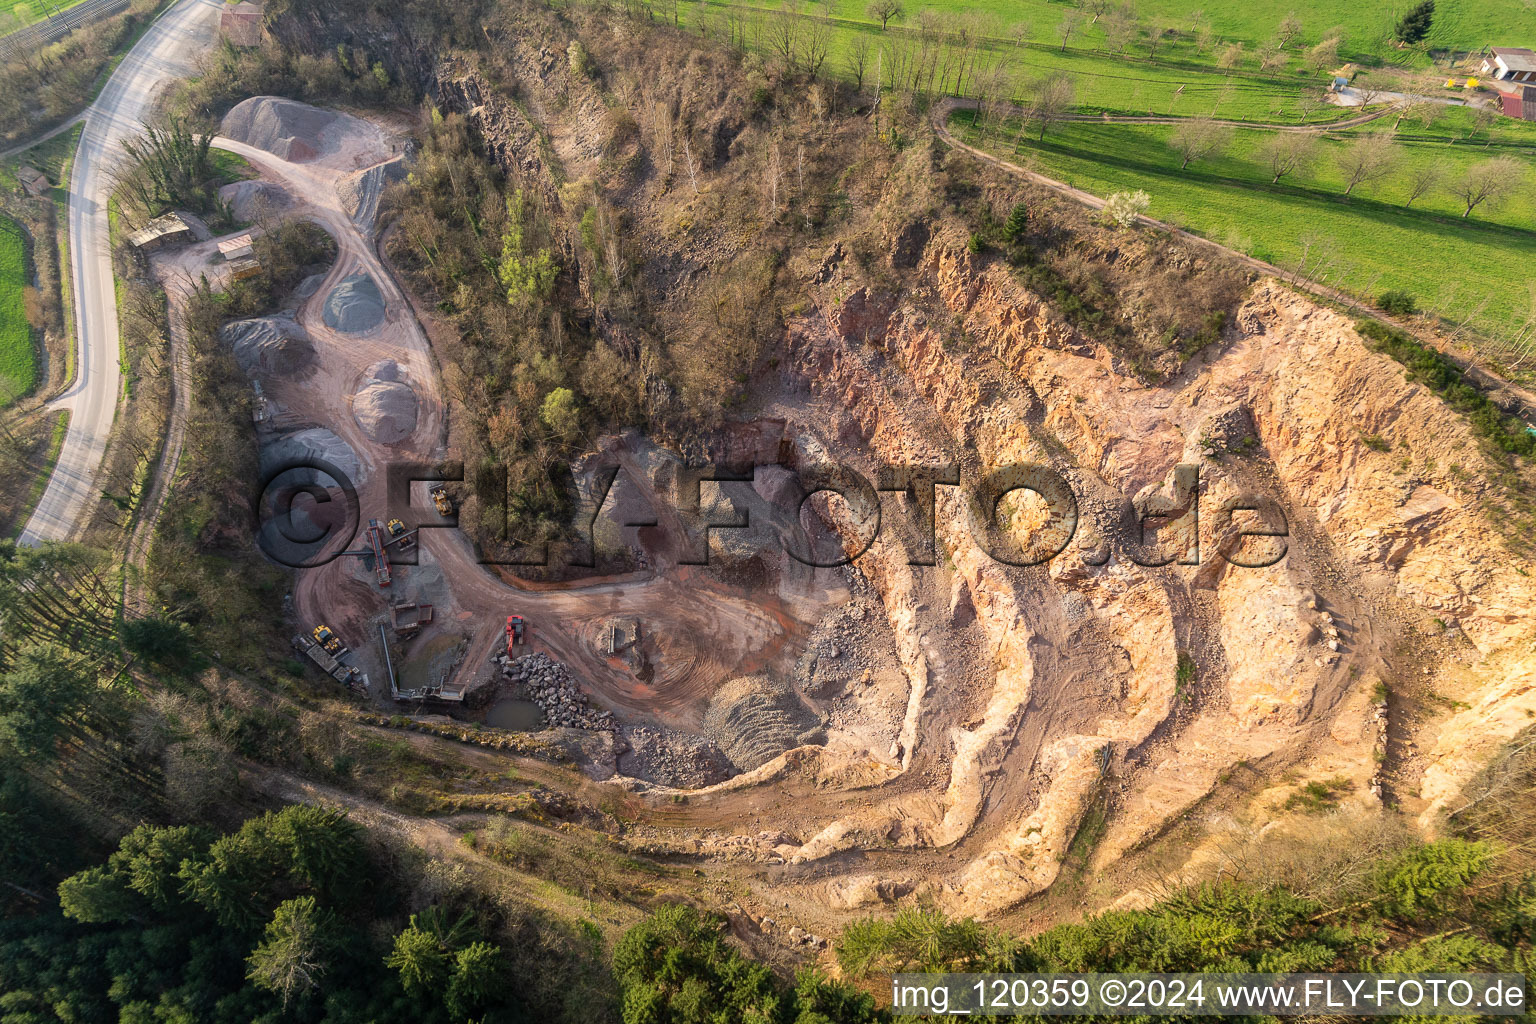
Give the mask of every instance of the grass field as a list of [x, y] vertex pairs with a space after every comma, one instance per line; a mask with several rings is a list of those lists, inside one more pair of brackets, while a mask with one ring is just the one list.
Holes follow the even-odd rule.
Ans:
[[[1276, 35], [1281, 19], [1293, 11], [1301, 22], [1300, 43], [1311, 44], [1331, 34], [1341, 34], [1343, 56], [1400, 65], [1427, 66], [1427, 60], [1413, 51], [1399, 50], [1390, 38], [1394, 24], [1408, 4], [1399, 0], [1368, 0], [1352, 4], [1329, 3], [1324, 0], [1289, 0], [1281, 4], [1233, 3], [1217, 4], [1199, 0], [1140, 0], [1132, 6], [1147, 24], [1187, 31], [1198, 22], [1207, 25], [1214, 36], [1228, 42], [1242, 42], [1252, 52]], [[1433, 50], [1477, 51], [1489, 45], [1530, 46], [1536, 41], [1536, 10], [1518, 0], [1438, 0], [1434, 21], [1426, 45]], [[989, 14], [1004, 30], [1019, 23], [1029, 25], [1028, 41], [1044, 45], [1060, 44], [1059, 27], [1070, 12], [1084, 13], [1081, 7], [1058, 0], [908, 0], [904, 24], [912, 24], [919, 10], [925, 7], [946, 15], [974, 12]], [[833, 17], [870, 22], [866, 0], [830, 0]], [[1103, 22], [1090, 26], [1091, 12], [1070, 45], [1099, 46], [1104, 38]], [[772, 9], [779, 5], [773, 0], [763, 0], [752, 5]]]
[[[1203, 50], [1187, 16], [1199, 5], [1192, 0], [1166, 0], [1168, 7], [1183, 13], [1170, 24], [1178, 33], [1159, 46], [1153, 59], [1144, 43], [1133, 43], [1120, 53], [1106, 53], [1104, 23], [1083, 25], [1063, 49], [1053, 27], [1072, 5], [1031, 0], [1006, 5], [995, 0], [951, 0], [925, 6], [943, 12], [988, 11], [997, 15], [988, 31], [1005, 34], [1010, 23], [1027, 23], [1031, 32], [1022, 45], [997, 34], [986, 39], [980, 65], [1003, 64], [1020, 88], [1053, 73], [1065, 73], [1073, 78], [1079, 112], [1167, 116], [1210, 116], [1260, 123], [1301, 123], [1301, 94], [1320, 92], [1328, 76], [1303, 64], [1304, 46], [1316, 40], [1310, 31], [1287, 50], [1288, 65], [1263, 72], [1258, 66], [1258, 46], [1250, 46], [1235, 68], [1217, 67], [1217, 55], [1225, 46], [1214, 41]], [[882, 33], [856, 0], [834, 0], [825, 73], [848, 79], [848, 59], [854, 40], [863, 37], [869, 48], [866, 87], [873, 78], [876, 52], [913, 38], [916, 3], [905, 21]], [[741, 11], [749, 23], [748, 46], [769, 56], [775, 3], [744, 5], [705, 0], [683, 0], [680, 19], [686, 26], [708, 28], [713, 20], [717, 32], [727, 10]], [[1346, 45], [1340, 60], [1353, 56], [1389, 67], [1365, 73], [1367, 78], [1391, 76], [1400, 86], [1403, 68], [1419, 68], [1415, 89], [1434, 95], [1459, 95], [1444, 89], [1441, 75], [1424, 73], [1430, 62], [1421, 54], [1373, 44], [1363, 52], [1352, 54]], [[1359, 112], [1329, 106], [1310, 112], [1311, 122], [1339, 119]], [[1518, 36], [1536, 35], [1536, 14], [1531, 14], [1532, 28]], [[1028, 13], [1037, 10], [1052, 21], [1035, 21]], [[1319, 37], [1336, 23], [1329, 22], [1316, 28]], [[800, 11], [818, 13], [823, 8], [806, 5]]]
[[83, 126], [78, 124], [73, 128], [0, 163], [0, 183], [16, 186], [16, 172], [22, 164], [31, 166], [44, 173], [56, 186], [67, 182], [68, 168], [78, 145]]
[[35, 387], [35, 360], [32, 329], [27, 319], [23, 294], [26, 283], [25, 239], [20, 227], [8, 218], [0, 217], [0, 378], [5, 378], [0, 387], [0, 404], [9, 404], [8, 397], [26, 395]]
[[[1333, 158], [1348, 143], [1342, 139], [1322, 140], [1320, 158], [1307, 173], [1274, 185], [1254, 161], [1254, 151], [1270, 133], [1239, 129], [1231, 149], [1218, 159], [1194, 163], [1184, 172], [1169, 145], [1171, 126], [1074, 123], [1053, 128], [1040, 145], [1030, 132], [1025, 143], [981, 137], [961, 114], [954, 125], [970, 143], [1032, 166], [1042, 173], [1098, 195], [1141, 189], [1151, 197], [1150, 215], [1281, 266], [1298, 262], [1310, 240], [1313, 254], [1329, 251], [1335, 260], [1329, 284], [1370, 299], [1389, 289], [1403, 289], [1417, 296], [1421, 306], [1458, 319], [1488, 302], [1472, 323], [1485, 331], [1502, 332], [1516, 328], [1529, 313], [1532, 299], [1525, 285], [1536, 262], [1536, 211], [1529, 174], [1524, 195], [1491, 211], [1480, 207], [1466, 220], [1454, 198], [1442, 192], [1431, 193], [1404, 210], [1405, 188], [1400, 174], [1342, 197], [1343, 183]], [[1438, 159], [1455, 170], [1501, 152], [1495, 147], [1402, 143], [1400, 168]]]
[[75, 6], [84, 0], [59, 0], [55, 3], [48, 0], [21, 0], [14, 2], [0, 1], [0, 34], [5, 34], [65, 11]]

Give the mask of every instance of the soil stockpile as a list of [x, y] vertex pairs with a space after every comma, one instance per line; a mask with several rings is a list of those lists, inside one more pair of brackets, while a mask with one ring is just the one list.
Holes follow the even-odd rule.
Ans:
[[255, 97], [244, 101], [232, 108], [222, 121], [221, 132], [227, 137], [267, 151], [284, 160], [301, 163], [313, 160], [325, 150], [323, 133], [337, 119], [335, 114], [293, 101], [272, 97]]
[[363, 333], [373, 329], [383, 322], [385, 314], [384, 304], [377, 286], [369, 275], [361, 274], [347, 277], [337, 285], [326, 299], [323, 315], [325, 323], [333, 329], [349, 333]]
[[315, 349], [300, 325], [287, 316], [270, 316], [228, 323], [220, 331], [221, 340], [231, 345], [236, 360], [247, 375], [288, 376], [307, 368], [315, 358]]

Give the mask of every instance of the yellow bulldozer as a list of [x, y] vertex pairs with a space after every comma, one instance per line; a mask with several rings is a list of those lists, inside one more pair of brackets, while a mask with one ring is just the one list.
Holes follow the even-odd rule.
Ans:
[[430, 494], [439, 515], [445, 517], [453, 515], [455, 510], [452, 500], [444, 486], [437, 486], [431, 490]]

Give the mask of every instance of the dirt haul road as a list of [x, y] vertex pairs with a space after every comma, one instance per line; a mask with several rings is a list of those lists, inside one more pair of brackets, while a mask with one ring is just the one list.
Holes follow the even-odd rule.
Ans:
[[198, 57], [213, 43], [222, 4], [209, 0], [182, 0], [155, 22], [125, 58], [87, 114], [73, 168], [69, 199], [70, 264], [77, 339], [75, 383], [50, 406], [71, 411], [68, 430], [49, 484], [19, 540], [30, 547], [45, 541], [67, 539], [83, 516], [98, 500], [94, 484], [115, 416], [120, 377], [118, 323], [111, 259], [107, 206], [112, 170], [122, 151], [122, 141], [138, 134], [157, 97], [168, 82], [191, 75]]

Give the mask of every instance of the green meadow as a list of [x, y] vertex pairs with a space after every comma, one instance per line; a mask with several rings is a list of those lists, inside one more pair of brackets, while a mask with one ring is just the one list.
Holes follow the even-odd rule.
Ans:
[[[1191, 0], [1163, 0], [1162, 4], [1136, 6], [1143, 24], [1174, 30], [1152, 53], [1143, 37], [1115, 53], [1107, 52], [1106, 18], [1094, 22], [1084, 7], [1037, 0], [957, 0], [907, 7], [905, 18], [882, 31], [857, 0], [836, 0], [829, 6], [800, 4], [801, 18], [831, 14], [826, 72], [846, 80], [856, 39], [867, 46], [866, 87], [874, 80], [877, 53], [912, 40], [922, 8], [949, 15], [967, 12], [989, 14], [980, 65], [1004, 64], [1017, 88], [1026, 92], [1030, 82], [1061, 72], [1072, 77], [1079, 112], [1147, 116], [1211, 116], [1248, 122], [1293, 124], [1341, 119], [1359, 112], [1326, 106], [1303, 113], [1301, 95], [1321, 93], [1328, 73], [1306, 66], [1306, 47], [1343, 28], [1340, 60], [1357, 59], [1376, 67], [1363, 72], [1368, 77], [1397, 79], [1409, 70], [1428, 71], [1429, 59], [1416, 50], [1399, 50], [1390, 43], [1390, 19], [1384, 5], [1374, 5], [1375, 15], [1353, 10], [1356, 23], [1386, 19], [1371, 37], [1339, 19], [1348, 9], [1339, 9], [1331, 19], [1302, 20], [1302, 33], [1284, 52], [1285, 64], [1263, 71], [1257, 52], [1273, 34], [1284, 13], [1244, 14], [1243, 5], [1203, 5]], [[684, 0], [679, 6], [684, 25], [717, 29], [729, 11], [757, 25], [747, 30], [748, 46], [765, 54], [772, 52], [770, 21], [779, 8], [775, 3], [744, 5], [705, 0]], [[1536, 13], [1504, 16], [1513, 24], [1508, 35], [1536, 40]], [[1421, 74], [1414, 88], [1433, 95], [1456, 96], [1437, 74]], [[1244, 53], [1230, 69], [1218, 66], [1219, 55], [1232, 43], [1243, 43]], [[1063, 47], [1058, 27], [1069, 11], [1082, 22]], [[1028, 30], [1016, 39], [1008, 34], [1015, 25]], [[1196, 25], [1210, 28], [1205, 38]], [[1477, 3], [1478, 10], [1496, 5]]]
[[[1187, 32], [1196, 23], [1206, 24], [1215, 37], [1227, 42], [1243, 42], [1251, 52], [1276, 36], [1281, 20], [1293, 11], [1301, 25], [1300, 41], [1307, 45], [1335, 33], [1343, 38], [1342, 54], [1389, 63], [1427, 66], [1427, 61], [1414, 51], [1399, 49], [1392, 40], [1392, 27], [1408, 5], [1400, 0], [1367, 0], [1346, 5], [1319, 0], [1288, 0], [1283, 4], [1213, 3], [1202, 0], [1139, 0], [1133, 5], [1145, 23]], [[1436, 14], [1425, 46], [1434, 50], [1471, 51], [1492, 45], [1536, 46], [1536, 10], [1518, 0], [1437, 0]], [[981, 13], [991, 16], [1004, 32], [1016, 23], [1029, 26], [1028, 41], [1041, 45], [1059, 45], [1061, 21], [1074, 14], [1083, 16], [1084, 27], [1070, 39], [1069, 46], [1099, 46], [1104, 38], [1102, 23], [1090, 25], [1094, 15], [1083, 7], [1055, 0], [911, 0], [905, 3], [905, 19], [892, 25], [912, 24], [925, 7], [946, 16]], [[835, 18], [870, 22], [866, 0], [831, 0], [830, 11]], [[771, 0], [750, 5], [771, 10], [779, 5]], [[820, 5], [802, 4], [802, 10], [821, 10]]]
[[9, 218], [0, 217], [0, 378], [4, 378], [3, 388], [0, 392], [0, 404], [13, 394], [18, 396], [29, 393], [35, 385], [35, 359], [32, 330], [26, 315], [24, 293], [26, 282], [25, 240], [21, 228]]
[[[1174, 126], [1077, 122], [1053, 126], [1041, 143], [1032, 129], [1021, 137], [1012, 123], [1000, 137], [973, 129], [964, 113], [951, 124], [968, 142], [1097, 195], [1144, 189], [1151, 201], [1148, 214], [1271, 263], [1294, 266], [1309, 245], [1312, 259], [1325, 252], [1334, 266], [1327, 283], [1368, 299], [1392, 288], [1414, 293], [1421, 306], [1459, 320], [1486, 302], [1473, 325], [1492, 332], [1511, 332], [1530, 314], [1532, 298], [1526, 286], [1536, 262], [1536, 177], [1527, 166], [1521, 191], [1496, 207], [1480, 206], [1464, 219], [1461, 204], [1442, 187], [1406, 206], [1409, 172], [1417, 165], [1441, 160], [1450, 181], [1475, 163], [1509, 152], [1530, 161], [1529, 150], [1509, 146], [1453, 145], [1438, 141], [1399, 141], [1394, 172], [1377, 183], [1358, 186], [1347, 199], [1337, 158], [1357, 133], [1345, 132], [1321, 140], [1315, 162], [1273, 185], [1256, 152], [1273, 133], [1240, 128], [1222, 156], [1191, 163], [1184, 171], [1169, 142]], [[1388, 131], [1379, 121], [1371, 130]]]

